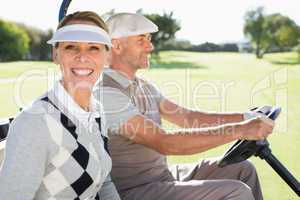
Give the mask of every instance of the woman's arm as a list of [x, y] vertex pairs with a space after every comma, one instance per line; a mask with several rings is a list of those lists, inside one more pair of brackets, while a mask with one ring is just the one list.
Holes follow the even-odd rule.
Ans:
[[36, 192], [40, 186], [45, 172], [47, 156], [47, 148], [49, 140], [47, 138], [47, 128], [40, 115], [23, 112], [14, 120], [10, 127], [6, 144], [5, 154], [0, 173], [0, 199], [19, 200], [25, 200], [34, 199]]
[[98, 193], [101, 200], [121, 200], [118, 193], [116, 188], [114, 184], [111, 179], [110, 175], [108, 175], [99, 192], [100, 193]]

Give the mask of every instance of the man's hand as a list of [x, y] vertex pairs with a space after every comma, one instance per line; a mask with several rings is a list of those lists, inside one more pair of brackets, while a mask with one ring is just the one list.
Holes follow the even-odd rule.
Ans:
[[268, 116], [271, 111], [273, 107], [271, 106], [260, 106], [262, 107], [257, 107], [248, 111], [243, 114], [244, 118], [244, 120], [246, 120], [254, 118], [261, 116]]
[[269, 134], [271, 134], [275, 125], [273, 120], [263, 117], [259, 116], [261, 117], [251, 118], [253, 119], [249, 120], [242, 122], [238, 129], [238, 133], [242, 135], [241, 136], [240, 139], [247, 140], [262, 140], [267, 138]]

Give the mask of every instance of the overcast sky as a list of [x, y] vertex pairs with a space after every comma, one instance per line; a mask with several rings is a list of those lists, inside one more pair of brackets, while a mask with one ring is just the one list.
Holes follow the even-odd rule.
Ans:
[[[142, 8], [145, 13], [160, 13], [174, 11], [174, 18], [178, 19], [181, 25], [181, 30], [176, 34], [177, 38], [189, 40], [196, 44], [208, 41], [217, 43], [239, 41], [244, 40], [243, 32], [244, 16], [246, 11], [260, 6], [264, 6], [267, 13], [279, 12], [290, 17], [300, 25], [300, 16], [299, 12], [300, 4], [300, 0], [207, 0], [120, 0], [73, 0], [70, 7], [69, 12], [80, 10], [90, 10], [95, 11], [100, 15], [113, 9], [117, 12], [134, 12], [139, 9]], [[54, 30], [57, 24], [58, 12], [62, 0], [1, 0], [0, 9], [0, 18], [8, 20], [20, 22], [46, 30], [50, 28]]]

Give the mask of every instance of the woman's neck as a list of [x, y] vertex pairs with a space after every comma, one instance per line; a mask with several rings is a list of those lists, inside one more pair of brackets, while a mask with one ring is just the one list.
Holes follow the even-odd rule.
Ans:
[[63, 81], [62, 84], [65, 89], [68, 93], [73, 99], [83, 110], [88, 111], [89, 111], [90, 105], [90, 101], [92, 93], [92, 88], [88, 87], [77, 87], [73, 85], [75, 84], [65, 84]]
[[90, 107], [90, 105], [91, 91], [89, 90], [78, 90], [74, 96], [71, 97], [74, 99], [74, 100], [83, 110], [88, 111], [89, 111]]

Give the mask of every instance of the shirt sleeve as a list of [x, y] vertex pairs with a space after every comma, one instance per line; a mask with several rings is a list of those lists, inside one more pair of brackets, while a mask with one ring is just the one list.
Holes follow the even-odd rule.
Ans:
[[109, 130], [113, 131], [117, 131], [122, 124], [123, 124], [131, 118], [139, 114], [140, 114], [137, 107], [133, 104], [130, 98], [117, 89], [109, 87], [100, 87], [99, 89], [95, 90], [94, 97], [102, 104], [105, 116], [106, 124], [106, 128]]
[[26, 114], [22, 113], [14, 120], [10, 127], [6, 143], [5, 154], [0, 173], [0, 199], [19, 200], [29, 200], [34, 199], [36, 192], [40, 186], [43, 178], [46, 166], [47, 150], [47, 140], [45, 136], [46, 126], [40, 116], [36, 116], [30, 117], [34, 114]]
[[150, 82], [147, 81], [147, 87], [150, 91], [153, 97], [156, 101], [158, 105], [165, 99], [165, 97], [160, 91], [156, 85], [154, 83]]
[[103, 200], [121, 200], [119, 195], [114, 184], [111, 179], [110, 175], [108, 175], [99, 192], [100, 199]]

